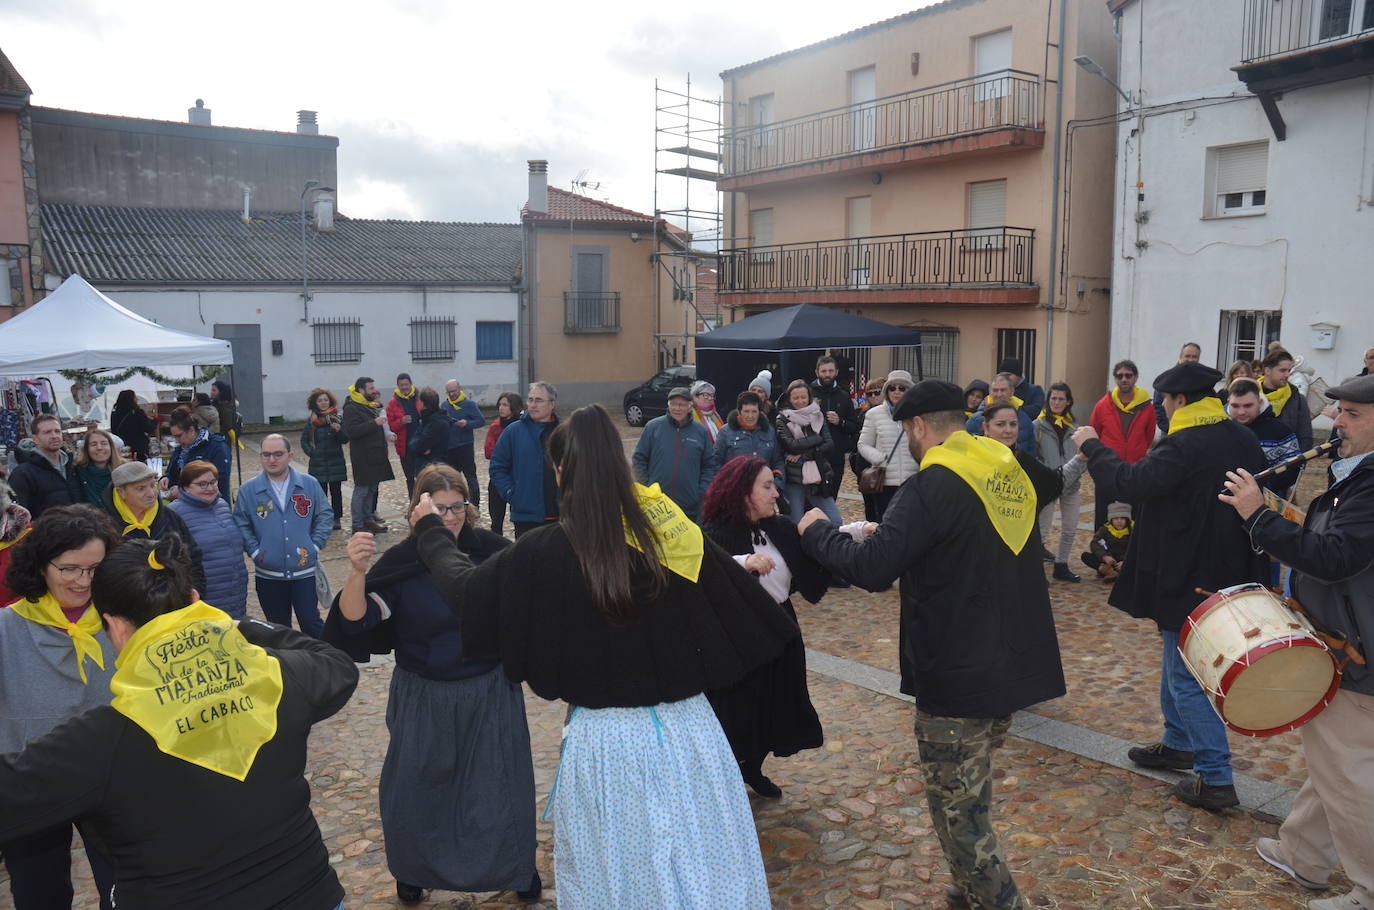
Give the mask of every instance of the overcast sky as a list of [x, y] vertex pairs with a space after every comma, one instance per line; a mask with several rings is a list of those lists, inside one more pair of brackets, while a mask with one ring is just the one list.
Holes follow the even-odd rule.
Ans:
[[[5, 0], [0, 5], [0, 45], [33, 89], [33, 103], [44, 106], [181, 121], [196, 98], [204, 98], [216, 124], [293, 131], [297, 109], [318, 109], [321, 132], [338, 136], [340, 210], [349, 216], [468, 221], [515, 221], [526, 196], [526, 158], [548, 158], [551, 184], [565, 188], [580, 174], [601, 187], [588, 193], [643, 212], [653, 209], [654, 82], [683, 91], [690, 72], [694, 94], [720, 97], [719, 71], [929, 4], [930, 0], [909, 0], [897, 6], [872, 0], [745, 0], [645, 4], [636, 0], [598, 0], [592, 3], [409, 0], [302, 2], [292, 0], [189, 3], [166, 0]], [[660, 199], [663, 209], [682, 205]]]

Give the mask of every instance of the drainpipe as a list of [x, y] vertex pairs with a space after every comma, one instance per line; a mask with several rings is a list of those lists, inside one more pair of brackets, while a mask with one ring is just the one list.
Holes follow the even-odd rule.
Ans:
[[1057, 291], [1056, 280], [1058, 269], [1058, 238], [1060, 219], [1061, 146], [1064, 120], [1062, 110], [1064, 90], [1065, 60], [1064, 44], [1066, 37], [1066, 0], [1059, 0], [1059, 14], [1056, 93], [1055, 100], [1056, 117], [1052, 157], [1053, 161], [1051, 213], [1049, 273], [1047, 280], [1047, 304], [1045, 350], [1045, 378], [1051, 377], [1055, 304]]

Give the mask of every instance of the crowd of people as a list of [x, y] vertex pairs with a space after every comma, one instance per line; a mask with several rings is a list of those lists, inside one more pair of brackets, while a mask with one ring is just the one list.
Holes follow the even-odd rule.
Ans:
[[[1068, 384], [1034, 385], [1014, 357], [964, 387], [895, 370], [852, 395], [833, 356], [778, 389], [763, 370], [722, 414], [709, 379], [669, 391], [666, 414], [647, 423], [629, 459], [611, 416], [597, 404], [560, 416], [551, 382], [501, 394], [491, 423], [455, 379], [440, 392], [400, 374], [385, 405], [372, 377], [358, 377], [341, 405], [329, 389], [312, 390], [298, 443], [309, 468], [294, 467], [292, 440], [274, 432], [260, 442], [261, 471], [228, 496], [235, 417], [220, 410], [228, 388], [171, 416], [176, 447], [161, 477], [146, 462], [148, 433], [121, 394], [111, 432], [93, 429], [70, 455], [57, 419], [39, 416], [0, 496], [0, 558], [10, 605], [0, 611], [0, 842], [17, 910], [70, 905], [72, 825], [79, 825], [103, 906], [342, 908], [343, 894], [312, 816], [304, 773], [309, 727], [343, 708], [371, 654], [395, 653], [379, 794], [387, 862], [403, 904], [436, 889], [540, 895], [533, 763], [522, 688], [568, 705], [558, 769], [543, 812], [553, 818], [559, 906], [769, 907], [771, 900], [745, 785], [767, 800], [783, 795], [763, 764], [824, 744], [824, 728], [811, 700], [794, 593], [815, 604], [836, 587], [899, 588], [901, 690], [918, 701], [913, 725], [933, 828], [951, 872], [950, 902], [1001, 910], [1026, 906], [999, 845], [991, 808], [993, 764], [1014, 712], [1066, 694], [1049, 584], [1081, 582], [1071, 566], [1084, 472], [1092, 476], [1097, 518], [1084, 563], [1103, 579], [1109, 604], [1159, 629], [1161, 738], [1128, 752], [1139, 766], [1185, 772], [1173, 792], [1184, 803], [1216, 812], [1238, 805], [1226, 728], [1180, 650], [1180, 633], [1208, 592], [1276, 580], [1277, 564], [1314, 623], [1355, 649], [1331, 706], [1301, 729], [1309, 776], [1277, 838], [1258, 841], [1258, 856], [1312, 891], [1325, 890], [1338, 862], [1354, 890], [1310, 902], [1315, 910], [1374, 907], [1373, 677], [1363, 659], [1374, 624], [1374, 352], [1360, 375], [1327, 391], [1337, 447], [1326, 487], [1298, 525], [1268, 505], [1294, 496], [1293, 474], [1254, 478], [1312, 447], [1312, 409], [1289, 377], [1297, 360], [1280, 347], [1222, 374], [1190, 343], [1147, 393], [1127, 358], [1081, 427]], [[410, 495], [403, 536], [382, 551], [379, 486], [392, 479], [393, 447]], [[318, 557], [343, 520], [343, 484], [351, 478], [347, 579], [330, 595]], [[863, 494], [864, 520], [844, 523], [837, 503], [847, 464]], [[475, 430], [485, 427], [489, 529], [482, 527]], [[246, 618], [248, 556], [265, 623]]]

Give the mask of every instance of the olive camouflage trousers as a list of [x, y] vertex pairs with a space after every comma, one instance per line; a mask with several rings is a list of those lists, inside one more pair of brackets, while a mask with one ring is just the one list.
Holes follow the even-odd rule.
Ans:
[[994, 719], [941, 717], [917, 711], [915, 728], [930, 814], [955, 884], [963, 890], [973, 910], [1021, 910], [1023, 904], [1009, 869], [999, 854], [997, 839], [990, 820], [991, 792], [991, 753], [1002, 744], [1011, 721], [1010, 716]]

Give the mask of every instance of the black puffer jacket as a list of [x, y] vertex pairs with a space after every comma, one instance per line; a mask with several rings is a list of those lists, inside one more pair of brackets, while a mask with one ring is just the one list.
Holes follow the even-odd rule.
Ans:
[[1343, 634], [1366, 656], [1367, 665], [1346, 664], [1341, 688], [1374, 696], [1374, 455], [1368, 455], [1344, 481], [1333, 484], [1311, 504], [1302, 528], [1264, 507], [1245, 521], [1252, 541], [1270, 555], [1293, 568], [1293, 595], [1323, 627]]
[[784, 413], [779, 411], [775, 423], [779, 444], [786, 456], [801, 456], [801, 461], [786, 461], [785, 481], [788, 486], [803, 484], [803, 466], [806, 461], [814, 461], [818, 468], [821, 479], [819, 483], [811, 485], [826, 488], [831, 481], [834, 470], [831, 460], [835, 448], [828, 423], [823, 421], [819, 433], [807, 429], [801, 436], [795, 435]]
[[15, 457], [18, 465], [9, 477], [9, 483], [14, 492], [16, 501], [29, 510], [34, 521], [43, 513], [49, 507], [86, 502], [85, 495], [74, 467], [74, 461], [68, 454], [65, 469], [59, 469], [32, 445], [31, 440], [25, 440], [15, 449]]

